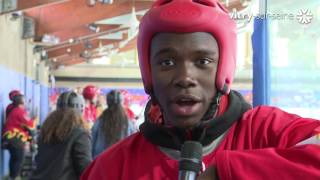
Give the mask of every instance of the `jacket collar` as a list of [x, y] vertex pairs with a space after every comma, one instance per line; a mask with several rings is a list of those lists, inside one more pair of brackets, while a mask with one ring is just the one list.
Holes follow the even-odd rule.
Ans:
[[252, 107], [243, 99], [240, 93], [232, 90], [228, 96], [223, 96], [221, 99], [219, 109], [216, 103], [212, 103], [208, 111], [201, 122], [198, 126], [191, 130], [180, 129], [175, 127], [169, 127], [164, 125], [159, 107], [151, 105], [150, 101], [146, 107], [145, 114], [145, 122], [140, 125], [140, 130], [144, 137], [149, 141], [154, 144], [162, 147], [180, 150], [182, 145], [186, 140], [199, 141], [203, 146], [207, 146], [229, 129], [242, 115], [242, 114]]

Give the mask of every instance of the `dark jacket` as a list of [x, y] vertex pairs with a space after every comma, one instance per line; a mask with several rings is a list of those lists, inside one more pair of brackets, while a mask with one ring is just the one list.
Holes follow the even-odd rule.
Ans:
[[89, 134], [83, 129], [79, 128], [74, 128], [71, 133], [67, 139], [61, 143], [56, 143], [46, 144], [40, 141], [39, 143], [39, 149], [38, 153], [36, 157], [36, 163], [37, 167], [32, 176], [31, 180], [75, 180], [79, 179], [80, 175], [91, 161], [92, 160], [91, 151], [91, 139]]

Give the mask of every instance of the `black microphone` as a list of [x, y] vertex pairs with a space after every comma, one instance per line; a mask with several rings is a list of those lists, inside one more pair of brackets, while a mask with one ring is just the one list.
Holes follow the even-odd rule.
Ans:
[[196, 180], [197, 176], [197, 175], [201, 169], [202, 163], [202, 144], [198, 142], [194, 141], [186, 141], [183, 145], [181, 150], [181, 154], [179, 162], [179, 180]]

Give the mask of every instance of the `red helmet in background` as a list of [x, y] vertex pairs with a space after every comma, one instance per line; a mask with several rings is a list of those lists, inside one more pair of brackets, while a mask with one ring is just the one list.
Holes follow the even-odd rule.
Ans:
[[14, 99], [14, 97], [18, 95], [22, 95], [22, 93], [18, 90], [12, 90], [9, 94], [9, 98], [12, 102]]
[[90, 85], [86, 86], [83, 90], [82, 94], [83, 94], [84, 99], [91, 100], [92, 100], [96, 97], [97, 93], [97, 89], [96, 87], [92, 85]]
[[167, 32], [179, 33], [208, 32], [217, 40], [219, 49], [219, 59], [217, 72], [215, 81], [217, 90], [227, 94], [230, 92], [230, 87], [233, 80], [236, 63], [236, 48], [237, 42], [236, 29], [236, 23], [230, 17], [227, 10], [216, 0], [158, 0], [153, 5], [149, 11], [143, 17], [140, 24], [137, 44], [140, 68], [143, 82], [146, 93], [152, 93], [152, 81], [150, 65], [150, 53], [151, 39], [158, 33]]

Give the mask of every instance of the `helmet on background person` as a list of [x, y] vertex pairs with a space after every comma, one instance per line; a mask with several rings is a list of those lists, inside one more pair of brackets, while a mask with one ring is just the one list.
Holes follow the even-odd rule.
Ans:
[[107, 97], [107, 103], [108, 107], [112, 106], [113, 105], [117, 105], [122, 103], [123, 98], [120, 91], [116, 90], [112, 90], [107, 94], [106, 99]]
[[236, 46], [237, 42], [236, 31], [236, 24], [230, 17], [227, 10], [216, 0], [158, 0], [143, 17], [140, 24], [137, 44], [140, 68], [145, 91], [150, 95], [152, 92], [152, 81], [150, 65], [150, 58], [151, 40], [156, 34], [164, 32], [167, 33], [183, 33], [204, 32], [208, 32], [217, 40], [219, 48], [219, 59], [217, 72], [215, 81], [217, 90], [221, 91], [222, 93], [227, 94], [230, 92], [230, 87], [233, 80], [236, 64]]
[[57, 101], [57, 109], [70, 108], [72, 108], [78, 111], [79, 112], [83, 113], [85, 105], [85, 104], [84, 100], [82, 96], [72, 91], [67, 91], [69, 92], [63, 92], [59, 97]]
[[86, 86], [83, 90], [82, 94], [84, 98], [84, 99], [92, 101], [96, 98], [97, 94], [97, 90], [98, 91], [96, 87], [92, 85], [87, 85], [89, 86]]
[[22, 93], [18, 90], [12, 90], [9, 94], [9, 98], [12, 102], [14, 98], [14, 97], [18, 95], [22, 95]]
[[12, 102], [14, 106], [15, 105], [24, 104], [24, 95], [18, 90], [12, 90], [9, 94], [9, 98]]

